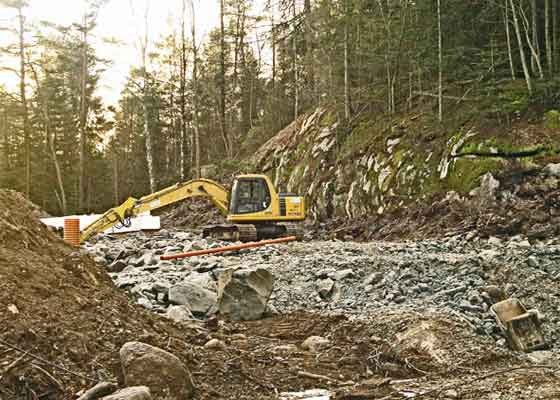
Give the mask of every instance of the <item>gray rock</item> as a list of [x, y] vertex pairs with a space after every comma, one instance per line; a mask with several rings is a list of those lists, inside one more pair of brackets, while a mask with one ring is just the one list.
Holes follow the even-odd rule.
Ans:
[[354, 271], [351, 269], [346, 269], [338, 271], [330, 275], [331, 278], [337, 281], [341, 281], [354, 276]]
[[328, 278], [330, 275], [335, 273], [336, 271], [335, 269], [331, 268], [323, 268], [325, 269], [321, 269], [315, 272], [314, 276], [320, 279]]
[[165, 314], [166, 317], [176, 322], [183, 322], [193, 320], [194, 318], [189, 306], [185, 305], [170, 305]]
[[149, 310], [153, 309], [153, 307], [152, 303], [148, 299], [144, 297], [141, 297], [137, 299], [137, 304]]
[[158, 263], [159, 259], [159, 257], [155, 256], [153, 252], [147, 252], [142, 256], [143, 260], [143, 264], [147, 266], [154, 266]]
[[156, 347], [140, 342], [128, 342], [122, 346], [119, 353], [125, 384], [128, 386], [133, 386], [146, 385], [155, 398], [165, 398], [169, 400], [177, 400], [192, 399], [194, 388], [190, 373], [179, 359], [172, 354]]
[[164, 281], [156, 281], [152, 286], [152, 291], [153, 291], [157, 293], [161, 293], [167, 296], [168, 296], [169, 291], [170, 287], [169, 283], [168, 283]]
[[488, 239], [488, 244], [495, 246], [499, 246], [502, 245], [502, 240], [496, 237], [492, 236]]
[[329, 299], [332, 292], [334, 286], [334, 282], [332, 279], [328, 278], [317, 282], [317, 291], [322, 299]]
[[193, 271], [185, 278], [185, 282], [186, 282], [202, 287], [213, 292], [217, 292], [217, 285], [210, 273], [206, 272], [203, 273], [195, 271]]
[[500, 187], [500, 182], [494, 178], [494, 176], [489, 172], [482, 176], [480, 187], [477, 188], [470, 192], [471, 196], [476, 196], [483, 200], [494, 200], [495, 198], [497, 189]]
[[367, 276], [363, 282], [364, 286], [373, 285], [375, 285], [383, 280], [383, 274], [380, 272], [376, 272]]
[[97, 264], [106, 265], [107, 263], [107, 259], [105, 257], [101, 256], [96, 256], [95, 258], [94, 256], [94, 260]]
[[307, 350], [311, 352], [316, 353], [322, 350], [327, 347], [330, 343], [331, 342], [327, 339], [323, 337], [319, 336], [310, 336], [301, 345], [302, 349]]
[[109, 272], [117, 273], [121, 272], [127, 267], [127, 263], [122, 260], [116, 260], [106, 267]]
[[551, 163], [547, 165], [543, 170], [546, 174], [550, 176], [559, 177], [560, 179], [560, 163], [554, 164], [555, 163]]
[[536, 257], [532, 256], [530, 256], [529, 258], [528, 256], [527, 263], [528, 265], [533, 268], [537, 268], [539, 267], [539, 263]]
[[216, 304], [217, 298], [216, 293], [215, 293], [204, 288], [188, 282], [181, 283], [183, 284], [173, 286], [169, 290], [169, 302], [173, 304], [184, 305], [188, 305], [193, 313], [206, 314], [210, 309], [210, 308]]
[[140, 257], [136, 258], [131, 258], [129, 262], [129, 264], [135, 267], [139, 267], [144, 265], [144, 257]]
[[283, 344], [285, 345], [281, 345], [273, 347], [272, 350], [273, 353], [289, 353], [287, 354], [299, 352], [298, 351], [298, 347], [296, 345], [292, 344]]
[[132, 387], [125, 388], [114, 393], [108, 396], [102, 397], [101, 400], [152, 400], [150, 389], [145, 386], [134, 386]]
[[220, 313], [234, 320], [255, 320], [262, 317], [273, 288], [274, 278], [272, 274], [267, 270], [262, 268], [248, 269], [237, 270], [229, 269], [224, 271], [219, 275], [218, 288], [218, 306]]
[[528, 355], [529, 360], [535, 364], [549, 364], [552, 359], [554, 359], [555, 354], [551, 351], [540, 350], [542, 351], [534, 351], [529, 354]]
[[266, 306], [265, 310], [263, 314], [263, 317], [269, 318], [280, 315], [280, 313], [276, 307], [272, 304], [269, 301]]
[[183, 241], [192, 240], [194, 236], [190, 233], [188, 232], [174, 232], [173, 235], [174, 238], [180, 241]]
[[205, 343], [204, 348], [214, 350], [218, 350], [222, 351], [226, 349], [226, 346], [224, 342], [218, 339], [214, 338]]

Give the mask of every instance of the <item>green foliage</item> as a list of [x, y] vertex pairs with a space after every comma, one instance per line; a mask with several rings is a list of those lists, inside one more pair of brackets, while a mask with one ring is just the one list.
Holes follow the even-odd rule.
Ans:
[[512, 87], [508, 88], [504, 88], [499, 92], [494, 105], [494, 111], [510, 114], [523, 114], [528, 109], [530, 102], [530, 97], [525, 88], [519, 87]]
[[560, 111], [556, 110], [550, 110], [545, 113], [545, 116], [546, 126], [551, 129], [560, 129]]
[[494, 172], [501, 169], [503, 160], [488, 158], [475, 158], [473, 159], [458, 159], [454, 164], [445, 183], [447, 190], [453, 190], [461, 194], [466, 194], [479, 185], [479, 178], [488, 172]]

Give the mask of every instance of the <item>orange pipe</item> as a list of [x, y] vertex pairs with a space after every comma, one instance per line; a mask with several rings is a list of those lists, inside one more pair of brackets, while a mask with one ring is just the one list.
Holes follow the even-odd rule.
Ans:
[[291, 236], [282, 238], [245, 243], [244, 244], [228, 246], [217, 248], [193, 251], [160, 257], [161, 260], [170, 260], [179, 259], [202, 255], [212, 254], [225, 252], [230, 251], [234, 251], [243, 249], [260, 247], [265, 245], [281, 243], [293, 241], [297, 240], [296, 236]]

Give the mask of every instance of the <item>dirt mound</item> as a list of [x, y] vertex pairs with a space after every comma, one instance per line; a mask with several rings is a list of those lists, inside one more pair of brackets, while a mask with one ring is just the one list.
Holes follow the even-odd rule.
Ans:
[[193, 198], [184, 201], [175, 206], [171, 206], [162, 211], [157, 213], [152, 213], [161, 217], [161, 226], [165, 228], [191, 228], [196, 229], [206, 225], [215, 224], [220, 224], [225, 222], [225, 218], [215, 206], [208, 199]]
[[130, 340], [141, 340], [164, 347], [172, 336], [185, 340], [185, 334], [172, 325], [130, 304], [125, 295], [118, 292], [105, 272], [86, 255], [64, 243], [33, 216], [34, 207], [20, 194], [10, 191], [0, 191], [0, 332], [0, 399], [19, 398], [64, 398], [104, 377], [110, 379], [119, 375], [118, 352], [121, 345]]
[[8, 190], [0, 190], [0, 242], [3, 247], [34, 249], [45, 245], [52, 237], [47, 228], [36, 220], [42, 215], [42, 211], [34, 204], [30, 202], [21, 194], [17, 192]]

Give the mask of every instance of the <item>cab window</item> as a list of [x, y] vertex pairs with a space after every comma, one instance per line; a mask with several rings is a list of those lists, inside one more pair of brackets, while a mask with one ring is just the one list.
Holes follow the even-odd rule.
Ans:
[[232, 190], [231, 203], [230, 208], [233, 214], [242, 214], [253, 213], [263, 211], [270, 206], [270, 193], [268, 188], [264, 179], [240, 179], [235, 181]]

